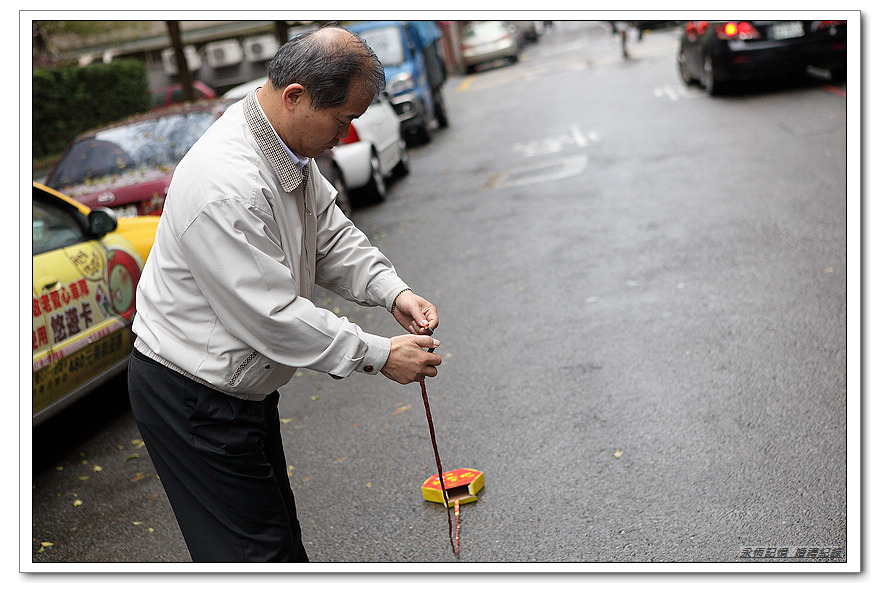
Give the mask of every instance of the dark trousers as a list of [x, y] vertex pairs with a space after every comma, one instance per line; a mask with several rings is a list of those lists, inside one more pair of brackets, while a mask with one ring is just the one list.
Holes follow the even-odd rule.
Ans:
[[130, 360], [128, 379], [132, 410], [145, 445], [168, 497], [193, 561], [198, 562], [278, 562], [309, 561], [303, 545], [281, 440], [277, 390], [262, 401], [248, 401], [229, 396], [192, 380], [146, 357], [135, 350]]

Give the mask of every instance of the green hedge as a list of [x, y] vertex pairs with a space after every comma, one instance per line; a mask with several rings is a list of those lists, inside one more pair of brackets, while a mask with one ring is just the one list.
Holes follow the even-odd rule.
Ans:
[[32, 159], [37, 160], [61, 152], [76, 135], [91, 128], [120, 119], [133, 114], [150, 110], [151, 98], [145, 63], [135, 60], [122, 60], [106, 64], [97, 64], [84, 67], [70, 67], [53, 70], [33, 70], [33, 89], [32, 122], [33, 126]]

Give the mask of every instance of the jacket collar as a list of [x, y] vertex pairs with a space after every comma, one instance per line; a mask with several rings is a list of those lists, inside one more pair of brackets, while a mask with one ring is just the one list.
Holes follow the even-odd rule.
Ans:
[[260, 148], [269, 161], [281, 183], [282, 189], [287, 192], [291, 192], [300, 185], [308, 174], [307, 166], [301, 171], [293, 161], [259, 106], [256, 97], [256, 90], [247, 96], [244, 107], [246, 121]]

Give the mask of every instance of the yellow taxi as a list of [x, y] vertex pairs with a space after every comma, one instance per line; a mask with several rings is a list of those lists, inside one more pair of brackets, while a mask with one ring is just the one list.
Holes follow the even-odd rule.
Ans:
[[144, 216], [118, 220], [110, 211], [103, 209], [92, 210], [54, 190], [34, 181], [32, 202], [33, 250], [33, 333], [32, 414], [34, 427], [125, 369], [133, 344], [131, 325], [135, 311], [135, 289], [155, 237], [159, 216]]

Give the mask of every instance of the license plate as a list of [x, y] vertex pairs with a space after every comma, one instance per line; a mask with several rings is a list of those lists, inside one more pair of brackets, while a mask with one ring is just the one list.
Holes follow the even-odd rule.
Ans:
[[799, 21], [795, 21], [791, 22], [783, 22], [773, 25], [771, 29], [771, 37], [774, 39], [787, 39], [805, 36], [804, 35], [803, 23]]

